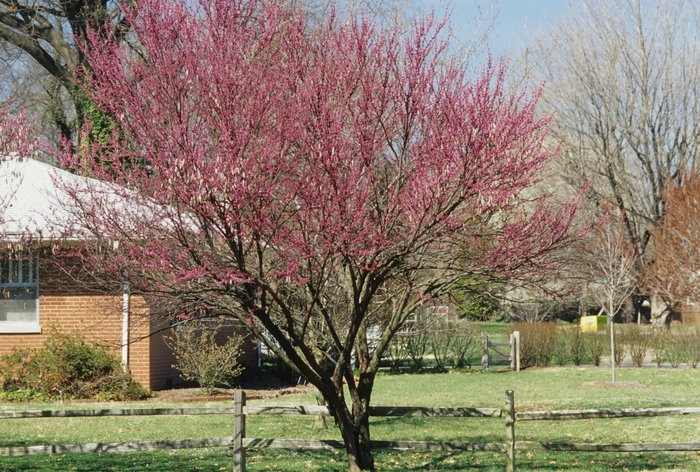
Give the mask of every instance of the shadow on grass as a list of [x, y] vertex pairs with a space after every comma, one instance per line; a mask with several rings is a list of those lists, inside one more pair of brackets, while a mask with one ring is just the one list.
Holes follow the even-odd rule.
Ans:
[[[202, 450], [145, 452], [114, 454], [74, 454], [12, 458], [0, 458], [0, 470], [10, 472], [45, 471], [49, 472], [68, 471], [86, 472], [90, 471], [127, 472], [165, 471], [170, 472], [215, 471], [232, 471], [232, 458], [229, 448], [211, 448]], [[516, 470], [585, 471], [597, 472], [623, 470], [632, 471], [667, 470], [700, 471], [700, 456], [693, 453], [625, 453], [621, 454], [597, 453], [554, 453], [537, 451], [533, 453], [518, 451], [516, 458]], [[395, 451], [374, 451], [375, 463], [378, 471], [501, 471], [505, 469], [505, 455], [497, 453], [474, 453]], [[346, 457], [343, 451], [331, 451], [250, 449], [247, 455], [247, 471], [252, 472], [272, 471], [301, 472], [316, 470], [338, 472], [346, 470]]]
[[449, 367], [445, 369], [439, 369], [433, 366], [423, 366], [420, 370], [416, 370], [412, 367], [408, 366], [401, 366], [398, 370], [389, 368], [388, 366], [382, 366], [382, 370], [378, 371], [380, 376], [386, 375], [389, 376], [412, 375], [445, 374], [451, 373], [454, 374], [493, 374], [511, 372], [509, 361], [499, 361], [491, 364], [489, 369], [483, 370], [480, 364], [474, 364], [470, 367]]

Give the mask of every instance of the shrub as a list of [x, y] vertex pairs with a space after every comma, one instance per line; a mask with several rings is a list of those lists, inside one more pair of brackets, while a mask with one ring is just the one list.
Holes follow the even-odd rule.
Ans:
[[198, 382], [200, 386], [210, 393], [214, 387], [222, 385], [231, 386], [236, 377], [242, 373], [243, 367], [238, 363], [238, 359], [241, 354], [240, 346], [243, 341], [243, 337], [235, 335], [228, 336], [223, 344], [219, 344], [216, 339], [217, 332], [223, 327], [220, 323], [211, 323], [204, 321], [189, 321], [179, 329], [174, 330], [172, 336], [164, 336], [165, 341], [175, 354], [176, 362], [173, 367], [181, 371], [181, 377], [185, 380], [193, 380]]
[[28, 377], [28, 361], [33, 351], [26, 348], [21, 348], [14, 346], [11, 353], [0, 357], [0, 370], [2, 373], [2, 391], [6, 392], [10, 392], [26, 388], [26, 381]]
[[609, 344], [606, 336], [607, 332], [605, 331], [596, 331], [594, 332], [588, 332], [584, 333], [585, 344], [592, 361], [596, 367], [600, 366], [601, 361], [608, 349]]
[[585, 339], [578, 326], [571, 326], [563, 329], [568, 338], [569, 351], [573, 362], [576, 366], [580, 366], [584, 359], [587, 353], [587, 347], [585, 343]]
[[87, 342], [81, 334], [62, 333], [54, 329], [50, 335], [45, 341], [42, 349], [37, 350], [31, 358], [28, 365], [31, 387], [43, 391], [52, 396], [63, 395], [70, 398], [89, 398], [102, 391], [96, 384], [105, 378], [121, 371], [121, 365], [118, 359], [107, 352], [107, 348], [104, 344]]
[[661, 366], [666, 355], [666, 347], [668, 340], [669, 333], [665, 331], [657, 330], [652, 330], [651, 335], [650, 348], [652, 352], [653, 360], [657, 367], [662, 367]]
[[411, 362], [412, 369], [415, 373], [424, 368], [424, 360], [429, 351], [430, 343], [430, 338], [429, 334], [431, 326], [425, 321], [419, 320], [406, 326], [407, 331], [404, 335], [405, 339], [404, 347]]
[[519, 331], [521, 340], [520, 353], [520, 363], [522, 368], [534, 366], [547, 366], [552, 358], [554, 348], [556, 341], [556, 324], [548, 322], [539, 322], [535, 323], [510, 323], [505, 331], [508, 336], [513, 332]]
[[620, 326], [612, 325], [610, 328], [614, 330], [615, 336], [615, 344], [614, 361], [616, 366], [620, 367], [623, 360], [626, 354], [626, 345], [625, 336], [626, 332], [624, 329], [620, 329]]
[[688, 346], [687, 347], [687, 357], [688, 367], [692, 368], [696, 368], [700, 360], [700, 332], [696, 329], [688, 332], [687, 335]]
[[670, 333], [667, 338], [666, 351], [665, 349], [666, 356], [673, 368], [677, 368], [680, 364], [687, 359], [688, 343], [686, 333], [680, 333], [676, 334]]
[[96, 342], [89, 342], [80, 334], [61, 333], [53, 326], [41, 349], [14, 349], [12, 353], [1, 357], [0, 362], [3, 373], [3, 389], [7, 397], [15, 399], [52, 398], [98, 398], [104, 400], [133, 400], [147, 397], [151, 394], [132, 379], [130, 374], [123, 372], [119, 360], [107, 350], [106, 345]]
[[480, 352], [480, 336], [478, 326], [472, 323], [464, 322], [457, 322], [452, 330], [453, 338], [451, 345], [453, 363], [454, 367], [461, 368], [467, 366], [470, 359]]
[[423, 331], [416, 331], [407, 335], [406, 336], [406, 343], [405, 347], [412, 364], [412, 370], [416, 372], [420, 371], [424, 366], [424, 359], [428, 352], [428, 334]]
[[433, 329], [428, 335], [428, 340], [436, 365], [436, 369], [443, 372], [446, 371], [446, 365], [451, 353], [451, 345], [454, 337], [452, 331], [448, 328], [443, 329]]
[[401, 334], [397, 334], [392, 340], [387, 353], [391, 372], [396, 373], [400, 372], [401, 366], [408, 357], [407, 354], [407, 346], [408, 336]]
[[570, 327], [560, 326], [556, 328], [556, 337], [552, 352], [552, 359], [556, 365], [561, 366], [566, 365], [570, 358], [570, 338], [569, 331], [571, 331]]
[[651, 343], [652, 338], [648, 331], [637, 324], [628, 324], [620, 327], [621, 340], [626, 346], [635, 367], [641, 367]]

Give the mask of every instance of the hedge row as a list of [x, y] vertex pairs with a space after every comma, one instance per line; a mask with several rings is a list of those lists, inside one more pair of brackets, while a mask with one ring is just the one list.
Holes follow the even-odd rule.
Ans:
[[[608, 329], [595, 332], [581, 332], [580, 327], [573, 325], [561, 325], [546, 323], [512, 323], [507, 326], [507, 335], [516, 330], [520, 332], [521, 342], [520, 353], [521, 367], [574, 364], [591, 363], [598, 366], [604, 357], [610, 357], [610, 338]], [[628, 355], [636, 367], [640, 367], [649, 354], [657, 367], [667, 362], [673, 367], [678, 367], [682, 362], [695, 369], [700, 361], [700, 333], [697, 329], [678, 332], [653, 330], [650, 326], [642, 326], [635, 324], [615, 325], [615, 362], [618, 367]]]
[[415, 372], [425, 369], [428, 358], [432, 361], [434, 370], [444, 371], [451, 367], [470, 367], [470, 361], [480, 354], [480, 332], [477, 324], [464, 321], [453, 321], [445, 322], [441, 321], [432, 323], [420, 322], [409, 324], [405, 331], [396, 335], [384, 356], [393, 372], [397, 372], [406, 365]]

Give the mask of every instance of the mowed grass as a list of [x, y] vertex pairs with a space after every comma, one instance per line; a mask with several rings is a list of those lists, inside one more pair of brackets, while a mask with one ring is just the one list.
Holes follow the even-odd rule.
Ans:
[[[444, 374], [380, 375], [372, 400], [373, 405], [471, 407], [501, 407], [505, 400], [505, 390], [514, 389], [516, 410], [700, 406], [700, 369], [617, 369], [618, 387], [609, 387], [610, 371], [605, 368], [551, 367], [520, 372], [498, 371], [489, 372], [471, 371]], [[203, 416], [71, 418], [0, 420], [0, 446], [22, 446], [38, 444], [71, 444], [162, 439], [202, 438], [232, 435], [232, 417], [228, 415]], [[700, 416], [631, 419], [519, 422], [516, 426], [516, 440], [616, 443], [641, 442], [700, 442]], [[0, 457], [0, 471], [58, 470], [94, 470], [117, 471], [164, 470], [171, 471], [232, 470], [231, 453], [226, 447], [196, 450], [116, 454], [74, 454], [27, 457]], [[700, 471], [700, 455], [693, 453], [592, 454], [517, 451], [518, 470], [653, 470]], [[378, 440], [414, 440], [504, 442], [504, 419], [425, 418], [372, 418], [372, 438]], [[377, 470], [505, 470], [505, 457], [495, 453], [443, 453], [376, 451]], [[248, 452], [248, 471], [344, 470], [345, 465], [344, 451], [284, 451], [252, 449]], [[340, 439], [330, 418], [328, 429], [314, 429], [314, 418], [282, 416], [250, 416], [247, 423], [247, 436], [265, 438]], [[114, 408], [191, 407], [222, 407], [226, 403], [196, 404], [149, 404], [3, 404], [0, 409]], [[249, 405], [274, 404], [314, 404], [312, 395], [248, 401]]]

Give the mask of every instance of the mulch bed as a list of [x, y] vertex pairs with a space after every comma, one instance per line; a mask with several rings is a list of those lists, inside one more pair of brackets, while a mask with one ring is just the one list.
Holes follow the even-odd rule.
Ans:
[[208, 395], [200, 388], [178, 388], [166, 390], [162, 390], [154, 392], [155, 396], [145, 401], [151, 402], [192, 402], [233, 401], [234, 393], [237, 389], [241, 389], [245, 391], [247, 400], [260, 399], [277, 398], [281, 396], [292, 395], [302, 395], [308, 393], [312, 387], [301, 385], [295, 385], [271, 376], [259, 376], [255, 378], [248, 378], [235, 388], [229, 389], [219, 388], [213, 389], [212, 394]]

